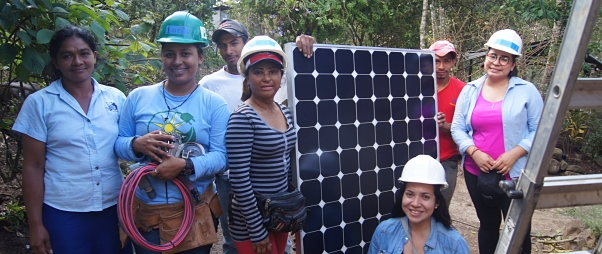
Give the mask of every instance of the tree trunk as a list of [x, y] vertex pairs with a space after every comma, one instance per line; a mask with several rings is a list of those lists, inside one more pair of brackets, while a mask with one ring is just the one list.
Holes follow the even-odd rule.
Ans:
[[552, 38], [550, 39], [547, 59], [540, 87], [543, 91], [548, 85], [551, 79], [552, 74], [554, 70], [554, 66], [556, 57], [559, 52], [557, 47], [560, 35], [561, 35], [561, 21], [555, 21], [552, 32]]
[[439, 31], [440, 27], [438, 27], [437, 20], [436, 11], [434, 5], [433, 7], [433, 3], [430, 4], [431, 20], [432, 32], [432, 36], [435, 40], [439, 40], [441, 38], [440, 35]]
[[439, 9], [439, 17], [440, 27], [439, 31], [440, 35], [440, 38], [444, 38], [447, 39], [446, 31], [445, 26], [445, 20], [446, 16], [443, 7], [439, 6], [438, 11]]
[[[562, 35], [564, 21], [561, 19], [554, 22], [552, 33], [552, 37], [549, 43], [548, 55], [544, 71], [541, 83], [539, 86], [540, 91], [546, 94], [549, 84], [550, 80], [555, 67], [555, 61], [558, 53], [558, 47], [561, 35]], [[556, 5], [558, 6], [562, 4], [562, 0], [556, 0]]]
[[421, 21], [420, 26], [420, 48], [424, 49], [425, 48], [426, 48], [425, 44], [426, 26], [428, 11], [428, 0], [423, 0], [423, 5]]

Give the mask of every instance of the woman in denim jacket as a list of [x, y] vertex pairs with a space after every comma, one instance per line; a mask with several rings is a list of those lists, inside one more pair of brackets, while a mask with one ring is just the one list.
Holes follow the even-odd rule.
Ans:
[[438, 161], [427, 155], [418, 155], [407, 162], [400, 178], [401, 187], [397, 192], [390, 219], [384, 221], [377, 227], [370, 243], [369, 254], [407, 253], [411, 254], [426, 253], [456, 253], [460, 254], [469, 253], [469, 248], [464, 238], [451, 225], [451, 218], [441, 190], [447, 187], [447, 183], [445, 179], [445, 172], [442, 165]]
[[[506, 29], [494, 33], [485, 45], [489, 48], [484, 63], [485, 75], [477, 80], [468, 84], [464, 88], [459, 96], [451, 128], [452, 136], [463, 156], [462, 162], [466, 184], [480, 222], [478, 237], [479, 253], [483, 254], [494, 253], [499, 236], [499, 232], [502, 216], [506, 216], [511, 200], [505, 195], [500, 195], [492, 200], [492, 196], [483, 196], [484, 192], [477, 187], [479, 174], [492, 172], [504, 175], [506, 179], [517, 179], [525, 167], [543, 107], [543, 99], [534, 84], [517, 77], [516, 59], [521, 56], [522, 40], [514, 30]], [[523, 243], [522, 253], [531, 253], [531, 242], [528, 233]]]

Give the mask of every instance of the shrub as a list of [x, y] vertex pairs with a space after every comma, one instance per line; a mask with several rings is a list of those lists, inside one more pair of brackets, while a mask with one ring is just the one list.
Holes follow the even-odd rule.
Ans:
[[568, 111], [564, 120], [561, 133], [563, 137], [563, 149], [566, 153], [570, 155], [575, 145], [582, 142], [584, 138], [585, 133], [588, 127], [587, 123], [588, 121], [588, 114], [584, 111], [580, 109], [574, 109]]
[[590, 112], [588, 124], [589, 128], [585, 135], [583, 144], [581, 150], [583, 154], [592, 159], [595, 159], [597, 156], [602, 155], [602, 111], [594, 111]]
[[4, 221], [8, 223], [8, 227], [4, 227], [10, 231], [20, 231], [21, 227], [25, 220], [26, 216], [26, 212], [25, 207], [18, 202], [14, 201], [10, 201], [2, 210], [0, 213], [0, 221]]

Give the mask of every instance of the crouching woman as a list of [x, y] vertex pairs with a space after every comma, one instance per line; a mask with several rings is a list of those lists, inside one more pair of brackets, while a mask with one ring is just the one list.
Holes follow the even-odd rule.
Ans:
[[408, 161], [404, 168], [400, 179], [401, 187], [396, 193], [394, 206], [391, 215], [393, 217], [380, 223], [375, 232], [370, 243], [369, 254], [392, 253], [407, 253], [411, 254], [434, 253], [469, 253], [469, 249], [465, 240], [451, 225], [451, 218], [443, 197], [441, 190], [447, 187], [444, 169], [438, 161], [427, 155], [419, 155]]

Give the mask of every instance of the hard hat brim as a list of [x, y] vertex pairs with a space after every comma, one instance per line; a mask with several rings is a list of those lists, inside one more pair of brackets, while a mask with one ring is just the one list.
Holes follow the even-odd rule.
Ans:
[[248, 52], [247, 55], [243, 56], [239, 59], [238, 68], [240, 74], [244, 76], [246, 75], [245, 72], [247, 71], [245, 58], [256, 53], [263, 52], [270, 52], [278, 55], [282, 57], [282, 68], [286, 69], [288, 61], [286, 54], [277, 51], [273, 51], [262, 49], [256, 49], [258, 50], [253, 50]]
[[172, 38], [161, 38], [157, 40], [157, 42], [162, 43], [169, 43], [188, 44], [202, 44], [203, 48], [207, 46], [207, 43], [205, 43], [190, 39]]
[[500, 46], [494, 45], [492, 46], [488, 44], [485, 44], [486, 47], [491, 48], [502, 51], [515, 56], [518, 58], [519, 58], [523, 55], [519, 53], [518, 52], [507, 47]]
[[441, 185], [441, 190], [445, 189], [448, 187], [448, 183], [446, 182], [440, 182], [432, 181], [428, 182], [423, 180], [425, 179], [418, 179], [410, 178], [402, 180], [401, 177], [399, 180], [400, 182], [405, 184], [410, 183], [417, 183], [435, 185]]

